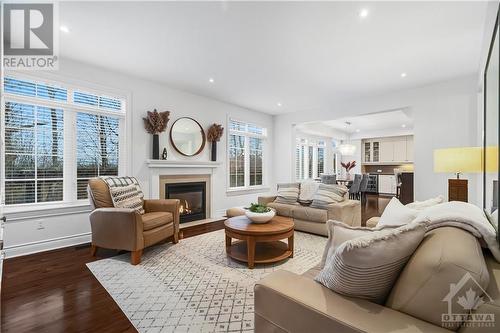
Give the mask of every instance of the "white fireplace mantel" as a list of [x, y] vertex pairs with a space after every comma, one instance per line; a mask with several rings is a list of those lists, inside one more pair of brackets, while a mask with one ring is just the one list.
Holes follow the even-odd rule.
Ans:
[[[193, 160], [157, 160], [150, 159], [146, 160], [147, 169], [149, 169], [150, 181], [150, 189], [149, 198], [160, 198], [160, 177], [165, 176], [174, 176], [179, 177], [193, 175], [205, 175], [209, 177], [211, 185], [213, 183], [212, 178], [218, 167], [223, 164], [220, 162]], [[214, 210], [213, 190], [213, 186], [210, 186], [207, 195], [209, 195], [209, 200], [207, 200], [210, 205], [210, 209], [206, 212], [213, 214]], [[206, 216], [210, 218], [211, 216]]]
[[149, 168], [216, 168], [221, 165], [221, 162], [205, 161], [199, 161], [193, 160], [195, 161], [181, 160], [158, 160], [148, 159], [146, 162]]

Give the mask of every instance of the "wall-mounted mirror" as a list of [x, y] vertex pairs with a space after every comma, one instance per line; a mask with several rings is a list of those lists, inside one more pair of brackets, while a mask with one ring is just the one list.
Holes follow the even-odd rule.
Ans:
[[170, 130], [170, 140], [175, 150], [185, 156], [194, 156], [200, 153], [204, 148], [206, 139], [204, 131], [200, 124], [194, 119], [187, 117], [176, 119]]
[[492, 223], [498, 227], [498, 213], [499, 189], [498, 185], [499, 175], [499, 136], [500, 116], [499, 91], [500, 87], [499, 82], [499, 42], [498, 19], [497, 20], [484, 75], [484, 132], [483, 155], [483, 206], [486, 214]]

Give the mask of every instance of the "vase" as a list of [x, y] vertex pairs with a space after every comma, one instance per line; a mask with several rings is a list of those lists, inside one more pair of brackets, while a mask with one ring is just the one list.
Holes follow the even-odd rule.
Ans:
[[211, 161], [216, 161], [217, 159], [217, 142], [215, 141], [212, 142], [211, 153]]
[[152, 158], [156, 160], [160, 159], [159, 158], [160, 153], [159, 152], [159, 135], [157, 134], [153, 134], [153, 147]]
[[349, 171], [347, 171], [346, 174], [346, 180], [351, 180], [351, 175]]

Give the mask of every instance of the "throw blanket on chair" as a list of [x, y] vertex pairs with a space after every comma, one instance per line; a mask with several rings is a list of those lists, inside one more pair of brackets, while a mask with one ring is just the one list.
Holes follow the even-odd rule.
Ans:
[[425, 209], [416, 216], [416, 221], [430, 221], [427, 227], [427, 231], [441, 227], [448, 226], [460, 228], [468, 231], [478, 238], [482, 238], [490, 250], [497, 261], [500, 262], [500, 250], [495, 229], [486, 217], [483, 211], [478, 206], [463, 202], [453, 201], [436, 205]]

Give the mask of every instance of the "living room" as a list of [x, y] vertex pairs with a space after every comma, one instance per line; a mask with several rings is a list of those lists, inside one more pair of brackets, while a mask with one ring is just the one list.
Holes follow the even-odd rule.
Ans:
[[[25, 4], [3, 4], [4, 19], [12, 24], [3, 35], [0, 216], [6, 216], [2, 224], [1, 329], [6, 332], [108, 331], [107, 332], [256, 331], [493, 332], [499, 323], [498, 204], [498, 1], [456, 2], [57, 2], [52, 7], [23, 7]], [[402, 301], [398, 294], [419, 292], [427, 297], [433, 291], [404, 286], [425, 249], [466, 255], [467, 258], [446, 258], [450, 266], [465, 266], [481, 290], [486, 310], [478, 302], [462, 310], [497, 314], [483, 327], [467, 327], [468, 318], [451, 323], [440, 318], [447, 304], [441, 301], [464, 273], [456, 270], [433, 293], [441, 298], [432, 306], [423, 300]], [[20, 33], [15, 24], [20, 11], [35, 10], [51, 27], [53, 57], [38, 55], [37, 69], [23, 63], [31, 53], [16, 53], [27, 39], [31, 44], [44, 43], [43, 29]], [[336, 241], [333, 230], [360, 253], [353, 260], [358, 265], [353, 289], [343, 267], [332, 273]], [[391, 281], [355, 260], [365, 257], [391, 272]], [[382, 287], [366, 281], [383, 281], [385, 289], [376, 295], [359, 288], [361, 282], [374, 290]], [[445, 221], [436, 207], [456, 207]], [[465, 244], [462, 248], [440, 248], [430, 240], [440, 240], [440, 244]], [[377, 175], [376, 193], [369, 191], [369, 176]], [[378, 247], [387, 247], [387, 253], [377, 257]], [[429, 313], [420, 313], [415, 308], [429, 308]]]

